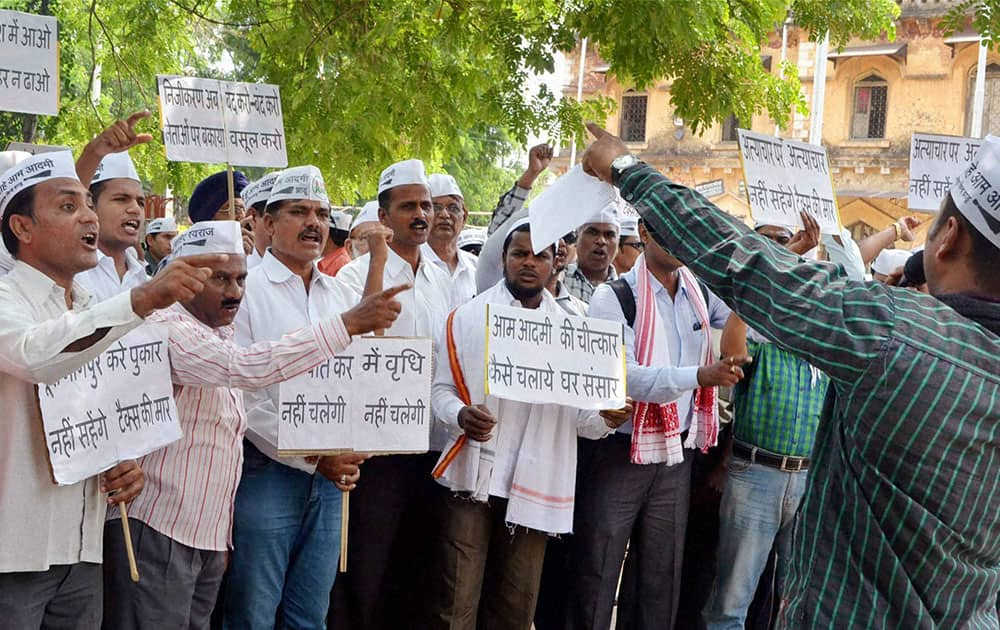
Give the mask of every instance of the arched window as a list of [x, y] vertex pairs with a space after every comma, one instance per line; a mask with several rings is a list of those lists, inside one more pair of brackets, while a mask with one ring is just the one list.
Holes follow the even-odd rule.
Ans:
[[[994, 63], [987, 66], [986, 73], [982, 126], [982, 136], [992, 133], [1000, 133], [1000, 65]], [[977, 67], [973, 67], [969, 77], [966, 105], [966, 112], [965, 135], [971, 135]]]
[[620, 138], [626, 142], [645, 142], [646, 138], [647, 94], [636, 94], [633, 90], [629, 90], [622, 96], [621, 109]]
[[856, 139], [879, 139], [885, 137], [888, 83], [877, 74], [871, 74], [856, 84], [854, 90], [854, 104], [852, 117], [851, 138]]

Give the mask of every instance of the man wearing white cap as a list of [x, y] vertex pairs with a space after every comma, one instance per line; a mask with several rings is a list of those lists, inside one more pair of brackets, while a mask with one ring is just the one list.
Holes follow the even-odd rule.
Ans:
[[97, 263], [98, 220], [89, 202], [89, 192], [79, 181], [70, 151], [30, 156], [0, 175], [0, 210], [3, 242], [15, 259], [11, 272], [0, 280], [0, 398], [5, 406], [5, 433], [0, 445], [0, 524], [5, 543], [0, 546], [0, 617], [4, 626], [15, 628], [62, 627], [93, 629], [100, 628], [102, 535], [106, 504], [132, 500], [143, 489], [142, 472], [134, 462], [122, 463], [99, 476], [70, 486], [57, 486], [52, 481], [36, 388], [38, 383], [51, 383], [74, 372], [139, 324], [156, 309], [167, 307], [178, 299], [189, 299], [201, 291], [211, 271], [200, 266], [216, 262], [214, 257], [201, 257], [172, 266], [153, 281], [97, 304], [73, 278]]
[[152, 276], [160, 263], [164, 259], [171, 253], [171, 241], [177, 236], [178, 232], [175, 219], [171, 217], [162, 217], [151, 220], [147, 224], [146, 234], [143, 244], [147, 266], [146, 271], [147, 275]]
[[624, 202], [617, 200], [593, 213], [577, 230], [577, 262], [567, 267], [563, 283], [568, 292], [588, 304], [596, 288], [605, 282], [615, 280], [618, 276], [613, 263], [617, 254], [620, 234], [620, 207]]
[[145, 266], [136, 253], [136, 247], [139, 243], [144, 219], [145, 195], [141, 182], [129, 154], [125, 151], [108, 154], [100, 163], [91, 181], [90, 189], [100, 225], [97, 259], [97, 266], [83, 273], [78, 280], [100, 302], [127, 289], [140, 285], [148, 280]]
[[270, 243], [270, 236], [264, 228], [264, 216], [268, 198], [275, 180], [280, 172], [272, 172], [248, 185], [242, 192], [241, 196], [251, 216], [254, 247], [247, 259], [247, 270], [253, 269], [260, 263]]
[[[356, 472], [345, 473], [345, 466], [355, 467], [365, 459], [357, 454], [316, 460], [277, 456], [278, 385], [271, 385], [264, 390], [244, 393], [248, 427], [244, 444], [243, 476], [236, 493], [233, 517], [233, 548], [226, 585], [224, 623], [227, 628], [251, 629], [273, 627], [280, 609], [286, 627], [323, 628], [337, 568], [340, 546], [341, 487], [346, 488]], [[313, 325], [349, 310], [361, 300], [346, 284], [319, 271], [317, 265], [328, 231], [330, 207], [322, 175], [315, 166], [299, 166], [280, 172], [271, 189], [263, 226], [272, 241], [261, 263], [247, 275], [245, 299], [235, 319], [236, 341], [246, 348], [263, 341], [276, 341], [292, 331]]]
[[480, 251], [486, 239], [486, 230], [479, 228], [472, 228], [466, 227], [459, 235], [457, 241], [457, 248], [478, 257]]
[[[25, 159], [31, 157], [31, 154], [23, 151], [2, 151], [0, 154], [0, 173], [3, 173]], [[5, 246], [0, 241], [0, 276], [4, 275], [9, 272], [14, 263], [14, 259], [7, 250]]]
[[451, 307], [456, 307], [467, 302], [476, 295], [476, 257], [460, 249], [457, 243], [465, 226], [468, 214], [461, 191], [454, 177], [446, 174], [431, 174], [429, 180], [434, 214], [431, 223], [430, 233], [427, 241], [421, 248], [422, 255], [429, 261], [447, 273], [451, 281]]
[[322, 257], [318, 264], [319, 271], [335, 277], [340, 269], [352, 260], [346, 248], [346, 244], [352, 219], [346, 212], [335, 210], [330, 213], [328, 236]]
[[377, 201], [367, 201], [352, 221], [348, 239], [345, 246], [352, 259], [357, 259], [368, 252], [368, 232], [382, 224], [379, 220], [379, 205]]
[[[233, 322], [242, 300], [247, 272], [240, 225], [234, 221], [201, 221], [175, 240], [172, 260], [210, 253], [225, 254], [225, 262], [216, 265], [204, 291], [194, 298], [153, 314], [148, 320], [164, 325], [169, 334], [169, 353], [182, 439], [143, 458], [140, 463], [147, 474], [144, 492], [128, 510], [141, 583], [131, 582], [117, 508], [110, 509], [105, 530], [105, 628], [208, 628], [231, 542], [233, 497], [241, 476], [243, 455], [242, 440], [247, 425], [241, 390], [255, 391], [294, 377], [345, 350], [352, 336], [390, 325], [399, 307], [388, 292], [364, 299], [357, 307], [288, 333], [274, 341], [261, 341], [246, 349], [233, 342]], [[352, 478], [339, 488], [350, 491], [357, 469], [348, 462], [336, 469]]]
[[[352, 498], [348, 555], [360, 570], [348, 572], [335, 589], [334, 626], [371, 629], [399, 623], [398, 619], [413, 614], [411, 603], [420, 606], [425, 583], [414, 572], [416, 567], [425, 566], [419, 554], [428, 554], [436, 520], [430, 509], [430, 495], [436, 488], [429, 475], [439, 452], [444, 445], [445, 437], [437, 422], [432, 422], [429, 454], [380, 456], [365, 463], [365, 481]], [[395, 336], [435, 337], [443, 326], [449, 309], [450, 283], [447, 273], [428, 261], [420, 248], [427, 241], [433, 209], [428, 183], [421, 160], [407, 160], [388, 167], [381, 174], [378, 187], [379, 217], [382, 225], [392, 230], [392, 239], [387, 248], [385, 260], [373, 260], [371, 253], [354, 260], [340, 270], [336, 279], [346, 281], [359, 295], [368, 277], [375, 278], [381, 266], [383, 286], [411, 284], [414, 288], [398, 295], [402, 310], [399, 319], [384, 333]], [[391, 607], [384, 606], [389, 589], [400, 589], [401, 600]], [[398, 617], [394, 624], [385, 618], [392, 615]]]
[[871, 263], [871, 269], [874, 280], [885, 283], [891, 275], [902, 267], [913, 252], [907, 250], [893, 249], [885, 249], [879, 253]]
[[630, 270], [643, 250], [643, 246], [638, 233], [638, 217], [631, 215], [622, 216], [618, 248], [618, 252], [614, 259], [613, 264], [617, 273], [622, 274]]
[[[484, 627], [515, 630], [531, 628], [548, 537], [569, 533], [573, 527], [577, 436], [593, 439], [606, 437], [631, 416], [631, 406], [615, 411], [585, 411], [555, 404], [528, 404], [483, 395], [485, 339], [482, 331], [487, 305], [498, 304], [551, 312], [562, 312], [544, 286], [552, 273], [554, 246], [533, 253], [529, 220], [523, 217], [508, 228], [503, 246], [504, 274], [500, 282], [457, 310], [444, 331], [446, 342], [438, 343], [432, 403], [435, 414], [448, 427], [453, 447], [434, 473], [447, 491], [440, 493], [443, 527], [438, 553], [443, 575], [430, 628], [473, 630]], [[456, 446], [464, 434], [464, 446]]]
[[957, 179], [930, 229], [923, 257], [929, 294], [880, 284], [851, 281], [836, 267], [809, 261], [776, 247], [697, 193], [675, 183], [637, 159], [620, 139], [591, 124], [596, 140], [583, 156], [585, 170], [616, 186], [651, 227], [651, 233], [758, 332], [828, 374], [836, 399], [828, 398], [821, 414], [805, 493], [794, 532], [787, 587], [782, 596], [782, 625], [796, 628], [869, 627], [888, 628], [997, 626], [997, 594], [1000, 589], [1000, 485], [1000, 444], [995, 435], [1000, 422], [1000, 212], [1000, 138], [986, 136], [972, 166]]

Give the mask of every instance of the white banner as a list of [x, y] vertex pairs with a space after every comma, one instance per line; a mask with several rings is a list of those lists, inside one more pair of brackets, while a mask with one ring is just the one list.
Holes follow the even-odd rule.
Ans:
[[553, 403], [585, 409], [620, 409], [626, 404], [626, 375], [623, 324], [610, 321], [492, 304], [487, 306], [486, 337], [486, 394], [527, 403]]
[[365, 337], [356, 340], [342, 353], [296, 378], [283, 382], [279, 388], [278, 425], [278, 451], [283, 454], [319, 454], [342, 450], [372, 453], [412, 453], [428, 451], [431, 423], [432, 341], [427, 338]]
[[908, 204], [909, 209], [936, 212], [955, 181], [973, 162], [981, 144], [981, 139], [954, 136], [914, 133], [911, 137]]
[[279, 88], [275, 85], [231, 82], [200, 78], [157, 75], [162, 130], [168, 160], [207, 163], [230, 163], [237, 166], [284, 167], [288, 165]]
[[55, 480], [60, 484], [73, 484], [102, 472], [125, 460], [136, 459], [182, 438], [175, 402], [173, 398], [168, 346], [168, 332], [163, 326], [144, 324], [112, 344], [110, 348], [78, 370], [54, 383], [38, 385], [38, 394], [49, 456]]
[[787, 139], [783, 139], [738, 129], [743, 170], [752, 217], [759, 223], [780, 225], [792, 228], [802, 227], [799, 212], [807, 212], [817, 220], [823, 233], [838, 235], [840, 231], [839, 212], [830, 174], [828, 157], [824, 147]]
[[0, 111], [18, 112], [57, 115], [59, 107], [59, 67], [58, 26], [56, 18], [0, 9]]
[[610, 204], [615, 202], [618, 196], [614, 187], [583, 172], [582, 165], [577, 165], [546, 188], [531, 203], [529, 208], [530, 232], [533, 249], [538, 253], [556, 242], [566, 234], [575, 230], [593, 214]]

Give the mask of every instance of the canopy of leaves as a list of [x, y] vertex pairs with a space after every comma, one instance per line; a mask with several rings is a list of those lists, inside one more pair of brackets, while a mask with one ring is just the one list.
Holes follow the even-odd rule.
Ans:
[[[433, 170], [446, 166], [459, 180], [473, 209], [487, 209], [513, 175], [499, 163], [530, 135], [583, 140], [583, 119], [603, 119], [614, 105], [600, 98], [579, 104], [544, 87], [527, 89], [530, 74], [553, 70], [555, 51], [572, 51], [580, 37], [588, 37], [620, 80], [641, 87], [664, 76], [673, 80], [671, 95], [678, 113], [697, 129], [734, 112], [741, 120], [763, 110], [780, 123], [802, 102], [796, 72], [785, 72], [785, 79], [765, 73], [759, 61], [759, 45], [790, 15], [816, 37], [829, 30], [833, 46], [851, 37], [874, 38], [892, 29], [898, 6], [891, 0], [113, 0], [0, 0], [0, 8], [50, 13], [60, 20], [62, 106], [60, 117], [39, 117], [37, 141], [80, 147], [112, 119], [145, 107], [155, 112], [155, 74], [173, 73], [279, 84], [282, 96], [290, 164], [314, 163], [324, 171], [333, 200], [351, 203], [372, 197], [378, 172], [394, 160], [420, 156]], [[132, 153], [157, 191], [168, 184], [182, 193], [217, 166], [166, 163], [159, 140]], [[22, 138], [22, 116], [0, 114], [0, 143]], [[103, 86], [98, 100], [91, 89], [96, 72]]]

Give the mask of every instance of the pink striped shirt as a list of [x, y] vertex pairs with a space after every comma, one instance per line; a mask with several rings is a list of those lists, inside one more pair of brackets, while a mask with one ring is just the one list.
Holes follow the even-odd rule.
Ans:
[[[197, 549], [223, 551], [230, 547], [234, 494], [242, 472], [242, 442], [247, 425], [241, 389], [254, 391], [299, 375], [344, 350], [351, 340], [339, 316], [289, 333], [276, 342], [262, 342], [243, 349], [232, 342], [233, 326], [213, 329], [199, 321], [181, 306], [175, 305], [150, 316], [148, 320], [166, 325], [169, 331], [171, 369], [179, 418], [184, 435], [178, 442], [144, 457], [140, 462], [145, 475], [145, 489], [129, 508], [129, 516], [138, 519], [159, 532], [183, 544]], [[118, 508], [108, 509], [108, 518], [120, 518]]]

